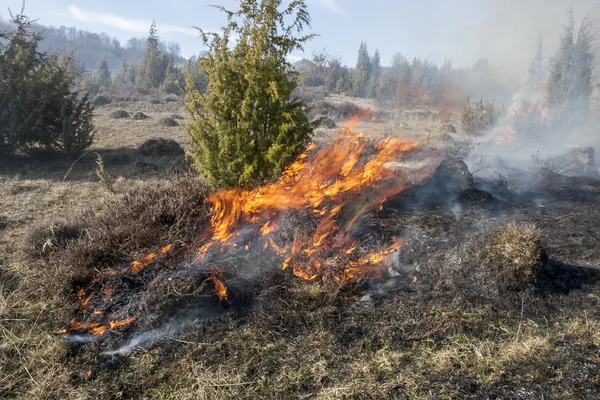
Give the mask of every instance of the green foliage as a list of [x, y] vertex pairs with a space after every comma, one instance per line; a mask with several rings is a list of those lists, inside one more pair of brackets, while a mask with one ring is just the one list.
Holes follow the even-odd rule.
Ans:
[[124, 59], [118, 72], [113, 76], [112, 83], [118, 86], [131, 84], [135, 84], [135, 80], [136, 76], [135, 66], [130, 67]]
[[501, 111], [492, 104], [494, 103], [484, 102], [482, 97], [479, 102], [477, 102], [473, 105], [470, 104], [470, 99], [467, 100], [467, 104], [463, 108], [461, 116], [462, 127], [465, 132], [469, 134], [480, 134], [488, 128], [494, 125], [497, 121]]
[[370, 62], [370, 67], [371, 75], [369, 79], [367, 90], [367, 97], [372, 98], [377, 97], [378, 91], [379, 80], [380, 80], [382, 70], [380, 54], [378, 50], [376, 50]]
[[595, 56], [593, 46], [595, 35], [590, 18], [584, 19], [578, 33], [577, 39], [575, 41], [573, 10], [569, 7], [567, 24], [565, 25], [559, 48], [555, 56], [551, 61], [548, 88], [547, 104], [550, 108], [554, 126], [572, 126], [586, 117], [589, 110], [592, 91], [592, 79], [594, 60]]
[[334, 57], [329, 59], [327, 72], [326, 76], [325, 81], [326, 86], [331, 90], [341, 92], [352, 91], [352, 82], [349, 71], [347, 67], [343, 65], [341, 59], [338, 57]]
[[165, 68], [163, 56], [161, 52], [159, 39], [156, 27], [156, 23], [153, 20], [150, 30], [147, 42], [145, 55], [138, 68], [136, 81], [138, 85], [147, 88], [159, 88], [163, 81], [165, 76]]
[[354, 71], [353, 82], [353, 89], [354, 95], [361, 97], [365, 96], [367, 91], [368, 85], [371, 75], [371, 62], [366, 43], [361, 42], [359, 49], [357, 62], [356, 67]]
[[111, 73], [107, 64], [106, 60], [103, 60], [100, 64], [97, 71], [99, 82], [101, 86], [109, 86], [109, 85], [111, 81]]
[[90, 145], [93, 139], [94, 129], [92, 122], [93, 107], [88, 95], [81, 96], [74, 88], [80, 76], [79, 69], [75, 67], [71, 57], [60, 57], [58, 53], [38, 52], [38, 44], [44, 36], [31, 30], [31, 21], [21, 12], [11, 20], [17, 29], [0, 33], [0, 153], [9, 153], [34, 147], [62, 151], [72, 154], [79, 153]]
[[[192, 120], [187, 131], [194, 145], [191, 155], [195, 168], [213, 185], [229, 187], [258, 185], [279, 177], [284, 168], [302, 152], [316, 124], [309, 121], [306, 104], [298, 99], [291, 99], [290, 95], [297, 86], [297, 75], [286, 60], [291, 51], [301, 48], [312, 36], [296, 36], [311, 22], [304, 0], [295, 0], [281, 10], [282, 0], [241, 0], [239, 10], [234, 12], [219, 8], [228, 15], [228, 23], [221, 34], [200, 32], [209, 51], [199, 60], [199, 69], [208, 79], [207, 91], [203, 93], [198, 86], [196, 77], [186, 74], [187, 108]], [[233, 36], [237, 38], [236, 46], [231, 46], [230, 41]]]

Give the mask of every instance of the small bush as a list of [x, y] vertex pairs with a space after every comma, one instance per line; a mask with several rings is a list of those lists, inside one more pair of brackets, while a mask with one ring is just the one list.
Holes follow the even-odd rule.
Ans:
[[164, 117], [159, 120], [159, 125], [165, 127], [174, 127], [179, 126], [179, 123], [173, 119], [168, 117]]
[[144, 120], [150, 118], [147, 115], [142, 112], [136, 112], [133, 117], [134, 120]]
[[145, 156], [165, 156], [169, 155], [180, 156], [184, 155], [184, 150], [178, 143], [171, 139], [157, 138], [159, 139], [150, 139], [143, 143], [138, 149], [140, 153]]
[[134, 189], [123, 197], [109, 199], [102, 212], [85, 212], [68, 221], [63, 221], [53, 224], [51, 229], [48, 224], [31, 229], [24, 244], [24, 250], [34, 259], [39, 258], [43, 255], [51, 255], [54, 263], [65, 267], [66, 280], [79, 278], [93, 273], [94, 269], [104, 266], [112, 266], [131, 261], [140, 253], [177, 240], [187, 241], [194, 239], [196, 234], [208, 220], [209, 207], [205, 199], [209, 192], [202, 180], [189, 174], [174, 177], [165, 184], [152, 185]]
[[539, 231], [533, 226], [509, 223], [482, 237], [476, 238], [458, 247], [455, 251], [449, 252], [443, 256], [444, 260], [434, 260], [424, 269], [434, 276], [439, 290], [453, 294], [459, 294], [467, 298], [473, 298], [479, 301], [483, 299], [497, 301], [510, 299], [509, 294], [521, 291], [534, 284], [538, 273], [543, 265], [545, 257]]
[[112, 103], [112, 99], [108, 96], [104, 95], [98, 95], [96, 96], [95, 96], [92, 103], [96, 106], [100, 106], [107, 105], [111, 103]]
[[93, 105], [88, 93], [82, 96], [76, 88], [82, 72], [77, 69], [71, 57], [51, 52], [38, 52], [38, 43], [43, 40], [43, 35], [34, 32], [31, 21], [24, 14], [17, 14], [12, 21], [15, 26], [14, 30], [0, 32], [0, 153], [13, 153], [20, 150], [42, 149], [63, 151], [73, 155], [79, 153], [91, 145], [95, 131], [92, 120], [93, 114]]
[[341, 103], [321, 102], [316, 104], [315, 106], [311, 107], [311, 115], [316, 116], [321, 116], [329, 118], [335, 121], [342, 121], [354, 115], [360, 111], [360, 107], [354, 103], [346, 101], [346, 102]]
[[515, 131], [517, 139], [527, 141], [533, 143], [538, 143], [550, 132], [550, 125], [547, 116], [547, 110], [537, 105], [524, 103], [520, 109], [514, 112], [512, 119], [512, 124]]
[[492, 232], [485, 238], [481, 254], [481, 266], [499, 288], [505, 290], [520, 290], [533, 282], [537, 271], [542, 262], [543, 254], [539, 230], [532, 226], [509, 223]]
[[470, 104], [470, 100], [467, 101], [467, 105], [463, 107], [461, 117], [462, 127], [465, 132], [472, 135], [484, 133], [482, 132], [496, 124], [500, 114], [500, 110], [495, 107], [493, 103], [485, 102], [485, 104], [482, 97], [481, 100], [473, 105]]
[[110, 116], [114, 119], [126, 119], [130, 118], [130, 114], [126, 111], [124, 110], [116, 110], [112, 112]]

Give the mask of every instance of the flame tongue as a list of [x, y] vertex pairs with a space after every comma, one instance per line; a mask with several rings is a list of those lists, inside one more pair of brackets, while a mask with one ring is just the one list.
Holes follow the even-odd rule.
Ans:
[[[322, 279], [342, 282], [362, 276], [370, 276], [378, 271], [389, 254], [404, 245], [398, 240], [383, 250], [370, 253], [366, 248], [375, 249], [361, 230], [361, 221], [366, 214], [381, 209], [385, 201], [433, 173], [433, 163], [415, 168], [388, 168], [393, 164], [404, 165], [407, 158], [417, 156], [418, 144], [410, 140], [395, 138], [388, 138], [375, 142], [351, 130], [368, 112], [364, 110], [349, 121], [327, 147], [318, 148], [312, 143], [284, 172], [278, 181], [253, 190], [240, 189], [224, 190], [211, 194], [208, 199], [212, 207], [211, 225], [198, 239], [201, 244], [194, 252], [194, 262], [206, 265], [219, 260], [219, 255], [234, 251], [247, 256], [250, 249], [269, 249], [282, 259], [281, 269], [290, 269], [296, 277], [306, 280]], [[138, 275], [150, 265], [159, 262], [168, 262], [170, 258], [187, 247], [182, 244], [170, 244], [131, 263], [121, 270], [114, 269], [95, 278], [88, 289], [101, 288], [92, 292], [82, 289], [76, 295], [89, 320], [85, 323], [75, 319], [58, 333], [83, 332], [96, 335], [131, 324], [136, 317], [128, 317], [122, 320], [108, 320], [105, 311], [91, 311], [91, 305], [101, 300], [112, 299], [113, 294], [120, 285], [114, 281], [124, 275]], [[209, 278], [213, 285], [215, 295], [221, 300], [227, 300], [229, 293], [223, 279], [223, 270], [212, 267]], [[308, 220], [305, 225], [289, 226], [292, 214]], [[101, 279], [109, 280], [103, 285], [95, 285]], [[254, 239], [249, 239], [243, 232], [251, 232]]]
[[[401, 173], [387, 166], [390, 162], [397, 161], [418, 148], [418, 144], [410, 140], [395, 138], [387, 138], [373, 144], [364, 136], [353, 132], [347, 127], [339, 132], [330, 145], [315, 152], [316, 147], [313, 143], [283, 174], [277, 182], [252, 190], [237, 189], [218, 191], [209, 197], [213, 211], [211, 222], [212, 238], [198, 252], [197, 261], [201, 261], [210, 247], [236, 246], [241, 226], [254, 226], [254, 231], [264, 238], [264, 248], [270, 247], [279, 255], [284, 256], [282, 270], [292, 266], [293, 273], [301, 279], [312, 280], [320, 276], [324, 278], [349, 279], [382, 262], [381, 257], [357, 255], [358, 243], [352, 236], [357, 230], [363, 215], [380, 207], [387, 198], [395, 196], [416, 181], [430, 175], [431, 169]], [[277, 233], [284, 215], [291, 212], [305, 210], [319, 219], [312, 234], [296, 237], [290, 249], [274, 242], [273, 235]], [[363, 113], [349, 121], [349, 127], [356, 123], [367, 114]], [[347, 268], [331, 268], [341, 262], [347, 262]], [[356, 200], [366, 198], [362, 206], [356, 207]]]

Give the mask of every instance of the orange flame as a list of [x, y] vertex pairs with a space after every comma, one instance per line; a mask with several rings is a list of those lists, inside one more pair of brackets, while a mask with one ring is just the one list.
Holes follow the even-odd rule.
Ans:
[[[320, 148], [310, 143], [304, 152], [287, 168], [276, 182], [251, 190], [239, 188], [214, 192], [207, 198], [212, 207], [210, 226], [200, 237], [203, 242], [195, 251], [195, 261], [201, 263], [211, 249], [226, 251], [225, 246], [248, 250], [251, 242], [241, 243], [240, 228], [250, 226], [263, 242], [263, 249], [270, 247], [275, 254], [283, 258], [281, 269], [290, 269], [294, 275], [304, 280], [333, 279], [339, 282], [373, 274], [380, 270], [387, 255], [404, 245], [400, 240], [381, 251], [368, 254], [356, 237], [362, 216], [372, 211], [381, 210], [386, 199], [392, 198], [415, 183], [431, 175], [434, 164], [417, 170], [404, 168], [400, 162], [418, 153], [419, 145], [412, 140], [390, 137], [376, 142], [353, 130], [361, 120], [370, 114], [372, 110], [361, 110], [358, 114], [348, 120], [328, 146]], [[306, 228], [295, 232], [292, 244], [277, 245], [281, 238], [273, 236], [278, 233], [285, 215], [290, 212], [300, 212], [314, 219], [316, 226], [309, 232]], [[179, 252], [185, 245], [169, 244], [161, 249], [131, 262], [124, 272], [132, 275], [138, 274], [151, 264]], [[74, 319], [61, 333], [84, 331], [99, 335], [111, 329], [130, 324], [136, 317], [130, 317], [121, 321], [83, 323]], [[221, 300], [229, 299], [221, 269], [212, 269], [210, 274], [216, 296]], [[83, 288], [77, 293], [82, 306], [87, 306], [92, 295], [83, 300], [87, 292]], [[104, 294], [109, 297], [118, 286], [104, 287]], [[106, 276], [117, 276], [117, 270], [110, 270]]]
[[213, 269], [211, 272], [212, 279], [214, 286], [215, 292], [218, 298], [223, 301], [228, 299], [227, 287], [226, 287], [221, 279], [222, 270], [218, 269]]
[[[359, 246], [351, 235], [364, 213], [382, 207], [382, 203], [431, 173], [431, 169], [401, 176], [393, 169], [385, 167], [387, 163], [401, 159], [406, 154], [418, 148], [418, 144], [411, 140], [396, 138], [386, 138], [370, 146], [367, 137], [350, 130], [369, 114], [372, 110], [363, 110], [348, 120], [329, 146], [311, 154], [317, 147], [313, 144], [288, 167], [277, 182], [253, 190], [235, 189], [215, 192], [209, 198], [213, 209], [211, 221], [212, 238], [198, 250], [197, 261], [201, 261], [213, 245], [238, 245], [232, 241], [238, 236], [241, 224], [249, 224], [259, 227], [258, 232], [267, 239], [263, 247], [271, 246], [279, 256], [288, 251], [276, 245], [270, 236], [278, 230], [281, 220], [278, 216], [290, 211], [309, 209], [315, 216], [322, 217], [311, 238], [302, 241], [295, 240], [282, 265], [282, 269], [292, 266], [293, 273], [302, 279], [311, 280], [328, 274], [336, 258], [323, 254], [333, 250], [334, 255], [353, 255]], [[361, 261], [355, 261], [344, 274], [346, 280], [381, 262], [372, 257]], [[347, 216], [344, 207], [360, 196], [366, 189], [371, 200]], [[374, 148], [375, 154], [368, 159]], [[349, 221], [341, 224], [341, 220]]]
[[[158, 251], [149, 254], [145, 256], [138, 260], [134, 261], [130, 264], [129, 273], [133, 275], [139, 274], [143, 269], [154, 261], [157, 257], [161, 256], [165, 256], [172, 252], [173, 248], [174, 248], [174, 244], [169, 244]], [[182, 249], [181, 245], [178, 249]]]

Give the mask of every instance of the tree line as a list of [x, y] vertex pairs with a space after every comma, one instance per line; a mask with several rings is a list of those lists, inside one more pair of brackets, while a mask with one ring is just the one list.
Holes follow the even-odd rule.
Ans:
[[[304, 0], [295, 0], [285, 6], [282, 0], [240, 0], [237, 12], [221, 8], [227, 17], [227, 24], [220, 33], [199, 32], [208, 51], [180, 66], [173, 54], [162, 47], [155, 24], [150, 27], [143, 56], [138, 64], [123, 63], [114, 75], [105, 61], [83, 81], [92, 82], [84, 92], [77, 88], [85, 73], [76, 64], [70, 54], [38, 50], [44, 35], [33, 30], [32, 22], [22, 13], [12, 18], [16, 29], [0, 32], [0, 152], [8, 153], [41, 147], [76, 154], [91, 144], [94, 132], [90, 94], [93, 88], [121, 84], [161, 89], [166, 92], [183, 90], [186, 96], [186, 108], [191, 121], [186, 128], [193, 145], [188, 157], [201, 175], [215, 187], [252, 187], [276, 179], [289, 163], [303, 151], [319, 121], [309, 119], [307, 105], [293, 94], [300, 84], [324, 87], [356, 96], [394, 100], [396, 107], [411, 104], [445, 105], [461, 100], [465, 90], [488, 90], [497, 80], [486, 60], [480, 60], [470, 70], [455, 70], [449, 60], [439, 66], [429, 60], [416, 58], [411, 61], [398, 53], [389, 67], [382, 67], [379, 51], [370, 56], [366, 43], [361, 43], [355, 68], [348, 68], [337, 58], [318, 51], [304, 72], [296, 71], [287, 60], [291, 52], [300, 50], [313, 36], [301, 34], [311, 20]], [[583, 116], [589, 109], [592, 87], [592, 72], [595, 56], [593, 49], [594, 31], [586, 18], [575, 37], [571, 10], [559, 48], [546, 69], [540, 45], [535, 55], [529, 78], [530, 82], [547, 81], [546, 105], [556, 112], [557, 120], [564, 121], [560, 113]]]

